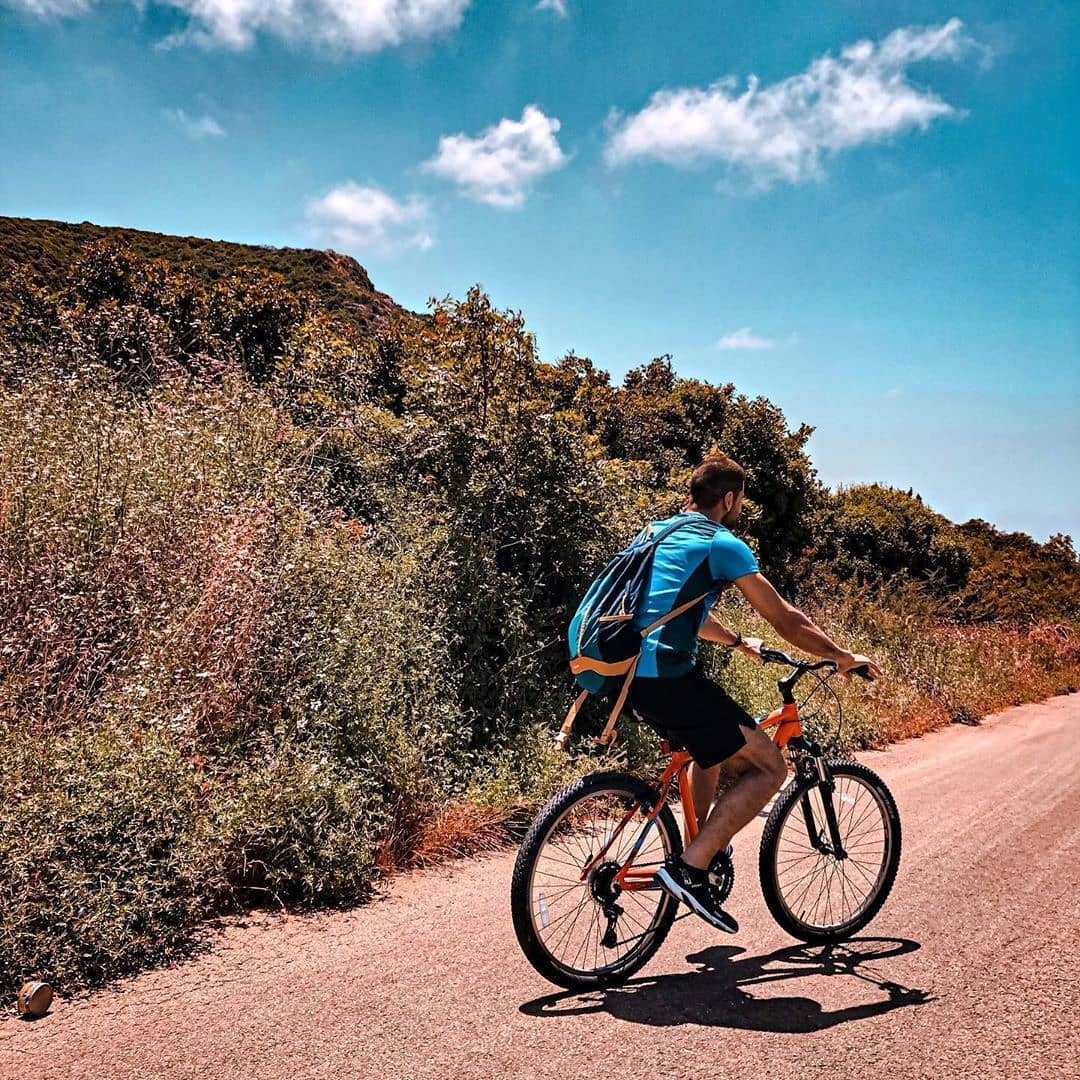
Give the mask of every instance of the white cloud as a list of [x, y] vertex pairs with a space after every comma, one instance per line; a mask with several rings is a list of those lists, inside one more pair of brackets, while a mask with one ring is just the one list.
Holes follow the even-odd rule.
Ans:
[[556, 137], [561, 125], [558, 119], [546, 116], [536, 105], [527, 105], [519, 121], [504, 118], [475, 138], [462, 133], [440, 137], [437, 154], [423, 165], [425, 170], [455, 182], [463, 194], [477, 201], [500, 207], [516, 207], [521, 205], [530, 186], [538, 178], [563, 166], [568, 159], [559, 146]]
[[61, 17], [68, 17], [84, 13], [88, 8], [90, 0], [4, 0], [6, 5], [42, 18]]
[[764, 87], [752, 75], [741, 93], [733, 76], [726, 77], [705, 89], [689, 88], [656, 91], [641, 112], [625, 117], [613, 113], [606, 157], [612, 165], [646, 157], [679, 166], [713, 158], [745, 172], [762, 187], [778, 180], [794, 183], [820, 176], [823, 155], [915, 129], [924, 130], [937, 118], [956, 114], [956, 110], [929, 91], [916, 88], [908, 80], [907, 66], [924, 60], [955, 60], [973, 44], [956, 18], [940, 26], [900, 28], [878, 42], [863, 41], [844, 47], [837, 58], [827, 54], [813, 61], [805, 71]]
[[[185, 29], [162, 42], [168, 46], [189, 42], [241, 50], [250, 46], [258, 33], [271, 34], [291, 42], [312, 42], [354, 53], [369, 53], [458, 28], [471, 0], [147, 0], [155, 6], [174, 9], [189, 17]], [[82, 14], [102, 0], [2, 0], [8, 4], [40, 16]]]
[[198, 117], [190, 115], [182, 108], [164, 110], [165, 115], [176, 124], [191, 139], [198, 140], [209, 138], [223, 138], [226, 134], [225, 129], [212, 117], [208, 113]]
[[309, 218], [321, 233], [344, 248], [361, 249], [386, 253], [404, 247], [415, 247], [424, 250], [432, 246], [433, 240], [426, 228], [428, 209], [423, 201], [413, 196], [401, 203], [379, 188], [347, 181], [330, 190], [326, 195], [309, 203], [307, 210]]
[[566, 0], [540, 0], [536, 5], [535, 10], [539, 11], [548, 10], [552, 11], [560, 17], [565, 18], [568, 16], [568, 10]]
[[715, 348], [722, 350], [763, 350], [773, 348], [775, 344], [774, 340], [754, 335], [750, 327], [743, 327], [723, 336], [717, 341]]

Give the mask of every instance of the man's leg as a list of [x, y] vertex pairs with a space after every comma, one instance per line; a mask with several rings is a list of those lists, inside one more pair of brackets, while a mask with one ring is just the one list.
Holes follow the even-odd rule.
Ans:
[[[735, 783], [719, 798], [694, 841], [687, 848], [683, 855], [684, 862], [699, 869], [706, 869], [716, 853], [728, 845], [737, 832], [752, 820], [784, 783], [787, 773], [782, 753], [761, 731], [743, 728], [746, 745], [722, 764], [737, 775]], [[695, 776], [694, 795], [695, 810], [701, 819], [701, 807], [698, 801], [698, 784]], [[704, 777], [715, 770], [699, 770]]]
[[689, 770], [694, 808], [699, 830], [703, 827], [708, 817], [711, 806], [715, 797], [722, 765], [720, 764], [704, 769], [695, 763], [691, 763]]

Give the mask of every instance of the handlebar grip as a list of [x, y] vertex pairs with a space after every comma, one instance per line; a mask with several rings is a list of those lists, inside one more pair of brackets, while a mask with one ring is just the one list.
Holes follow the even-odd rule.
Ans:
[[864, 664], [851, 668], [849, 672], [850, 674], [858, 676], [868, 681], [874, 681], [874, 677], [870, 674], [869, 665]]
[[763, 663], [782, 663], [794, 666], [796, 662], [780, 650], [774, 649], [767, 647], [762, 647], [760, 654]]

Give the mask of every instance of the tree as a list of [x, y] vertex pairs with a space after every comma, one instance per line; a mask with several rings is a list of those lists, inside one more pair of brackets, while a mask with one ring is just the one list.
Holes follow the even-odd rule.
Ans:
[[825, 564], [838, 578], [876, 587], [886, 586], [904, 579], [926, 584], [939, 598], [959, 590], [966, 583], [971, 563], [970, 551], [955, 526], [941, 515], [926, 507], [918, 497], [886, 485], [872, 484], [842, 488], [824, 502], [815, 527], [817, 537], [812, 561]]
[[1080, 618], [1080, 568], [1070, 536], [1057, 533], [1042, 545], [1026, 534], [1002, 532], [983, 520], [976, 519], [959, 526], [958, 531], [966, 543], [972, 560], [971, 574], [960, 596], [961, 613], [967, 618], [976, 621], [1007, 619], [1028, 622], [1042, 620], [1074, 620]]

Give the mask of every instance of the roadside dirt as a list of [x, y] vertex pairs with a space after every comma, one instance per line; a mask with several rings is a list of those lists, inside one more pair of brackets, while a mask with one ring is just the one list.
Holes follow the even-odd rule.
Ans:
[[560, 992], [535, 974], [520, 954], [510, 925], [507, 896], [513, 852], [400, 877], [385, 899], [347, 913], [279, 918], [227, 930], [210, 953], [172, 969], [157, 970], [81, 1001], [58, 1001], [44, 1020], [0, 1023], [0, 1074], [5, 1078], [345, 1078], [593, 1080], [619, 1073], [634, 1077], [860, 1077], [921, 1078], [1076, 1077], [1080, 1050], [1074, 1003], [1080, 984], [1080, 696], [1005, 711], [976, 728], [953, 728], [860, 758], [883, 775], [897, 799], [904, 826], [904, 855], [897, 884], [885, 909], [858, 939], [832, 950], [800, 946], [774, 925], [762, 902], [755, 872], [760, 819], [736, 839], [736, 887], [728, 906], [744, 927], [736, 938], [716, 933], [695, 918], [679, 922], [657, 957], [633, 982], [617, 990], [579, 995]]

